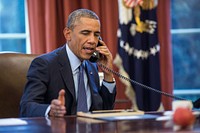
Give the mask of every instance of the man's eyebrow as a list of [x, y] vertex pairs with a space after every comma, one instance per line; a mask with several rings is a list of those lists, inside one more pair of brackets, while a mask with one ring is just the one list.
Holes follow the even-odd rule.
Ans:
[[93, 32], [90, 30], [82, 30], [79, 32]]
[[95, 33], [100, 34], [101, 32], [100, 31], [96, 31]]

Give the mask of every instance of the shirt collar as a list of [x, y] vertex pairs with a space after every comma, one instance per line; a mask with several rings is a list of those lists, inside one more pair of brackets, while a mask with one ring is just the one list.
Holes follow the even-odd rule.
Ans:
[[81, 63], [81, 62], [77, 56], [72, 52], [67, 43], [66, 45], [66, 49], [68, 57], [69, 57], [70, 63], [71, 68], [73, 73], [77, 70]]

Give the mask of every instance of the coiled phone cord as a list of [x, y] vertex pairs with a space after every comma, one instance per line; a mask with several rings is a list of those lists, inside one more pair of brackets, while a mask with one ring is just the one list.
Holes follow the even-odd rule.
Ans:
[[97, 61], [98, 66], [99, 66], [104, 69], [112, 73], [120, 78], [135, 84], [149, 90], [153, 91], [157, 93], [159, 93], [168, 97], [170, 97], [177, 100], [185, 100], [192, 101], [184, 98], [178, 97], [168, 93], [154, 89], [154, 88], [147, 86], [136, 81], [126, 77], [117, 72], [113, 70], [98, 62]]

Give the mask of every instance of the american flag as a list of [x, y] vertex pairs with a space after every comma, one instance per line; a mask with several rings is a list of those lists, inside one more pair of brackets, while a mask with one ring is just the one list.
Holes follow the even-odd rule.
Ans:
[[134, 7], [138, 5], [139, 3], [141, 5], [143, 1], [144, 0], [123, 0], [125, 5], [125, 6], [130, 7]]
[[[118, 39], [118, 52], [115, 58], [114, 62], [118, 67], [121, 74], [131, 79], [143, 84], [151, 87], [155, 89], [160, 90], [161, 86], [160, 85], [160, 67], [159, 58], [160, 46], [158, 41], [157, 22], [156, 9], [157, 11], [157, 0], [118, 0], [119, 14], [119, 28], [117, 33]], [[160, 94], [129, 82], [123, 80], [121, 80], [126, 86], [126, 93], [133, 103], [133, 106], [135, 110], [153, 111], [158, 110], [161, 104], [161, 96]]]

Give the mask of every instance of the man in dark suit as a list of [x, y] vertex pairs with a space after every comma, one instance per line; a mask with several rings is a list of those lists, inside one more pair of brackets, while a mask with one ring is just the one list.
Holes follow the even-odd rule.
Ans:
[[85, 9], [78, 9], [73, 12], [69, 15], [67, 25], [63, 32], [66, 39], [67, 44], [51, 52], [40, 56], [34, 59], [32, 62], [27, 75], [27, 83], [25, 87], [23, 95], [21, 99], [20, 106], [20, 116], [23, 117], [51, 116], [57, 116], [72, 115], [76, 114], [78, 109], [77, 104], [78, 98], [80, 97], [78, 91], [79, 88], [78, 85], [79, 68], [80, 64], [84, 64], [84, 84], [82, 88], [84, 88], [86, 95], [83, 97], [86, 97], [86, 107], [88, 111], [112, 109], [114, 108], [114, 105], [116, 93], [116, 84], [114, 80], [113, 75], [110, 71], [103, 69], [102, 70], [104, 74], [104, 78], [101, 87], [99, 82], [98, 69], [97, 64], [89, 61], [94, 51], [98, 51], [102, 55], [98, 62], [112, 69], [113, 57], [106, 45], [102, 40], [100, 42], [102, 46], [97, 47], [100, 35], [100, 22], [98, 16], [93, 12], [89, 10]]

